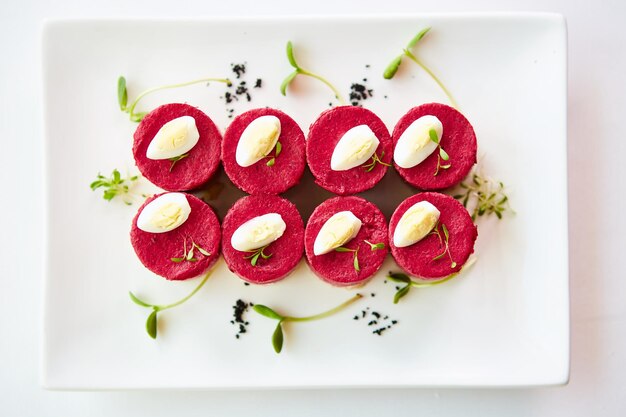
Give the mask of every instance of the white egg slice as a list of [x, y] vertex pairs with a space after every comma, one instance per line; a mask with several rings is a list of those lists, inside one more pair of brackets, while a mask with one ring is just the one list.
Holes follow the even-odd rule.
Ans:
[[268, 155], [274, 148], [280, 136], [281, 130], [281, 125], [280, 121], [276, 116], [270, 115], [265, 115], [254, 119], [244, 130], [237, 145], [235, 158], [238, 165], [245, 167], [251, 166]]
[[320, 230], [314, 242], [314, 254], [317, 256], [328, 253], [345, 244], [356, 237], [362, 225], [362, 221], [350, 211], [344, 211], [333, 214], [324, 224]]
[[185, 194], [181, 193], [167, 193], [156, 198], [146, 205], [138, 216], [137, 223], [137, 227], [145, 232], [154, 233], [163, 233], [171, 231], [182, 225], [188, 218], [191, 212], [191, 208]]
[[279, 239], [284, 233], [286, 229], [286, 225], [279, 213], [269, 213], [267, 214], [255, 217], [245, 222], [236, 229], [231, 238], [231, 244], [234, 249], [240, 251], [252, 251], [263, 247]]
[[403, 214], [394, 231], [393, 242], [396, 247], [406, 247], [418, 242], [430, 233], [436, 225], [440, 216], [440, 211], [433, 205], [429, 202], [425, 201], [420, 201], [412, 206]]
[[190, 151], [198, 142], [200, 136], [194, 118], [190, 116], [183, 116], [166, 122], [159, 130], [148, 146], [146, 153], [148, 159], [156, 160], [171, 159], [182, 155]]
[[399, 167], [407, 169], [414, 167], [422, 162], [437, 149], [438, 144], [431, 140], [429, 132], [433, 128], [437, 134], [439, 141], [443, 134], [443, 126], [441, 122], [437, 117], [430, 115], [426, 115], [417, 119], [403, 132], [398, 141], [394, 150], [394, 160]]
[[379, 145], [379, 140], [369, 126], [365, 125], [360, 125], [352, 128], [345, 133], [340, 139], [333, 151], [331, 158], [331, 169], [335, 171], [344, 171], [361, 165], [372, 157]]

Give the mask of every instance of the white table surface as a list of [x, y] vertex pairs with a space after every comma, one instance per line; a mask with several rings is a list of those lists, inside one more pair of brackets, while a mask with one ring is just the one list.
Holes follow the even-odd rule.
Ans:
[[[4, 181], [0, 217], [3, 221], [0, 234], [0, 416], [80, 416], [263, 415], [284, 416], [353, 415], [426, 415], [549, 416], [626, 415], [626, 279], [621, 262], [624, 255], [626, 183], [626, 135], [621, 129], [626, 108], [626, 24], [626, 2], [614, 0], [592, 6], [590, 2], [545, 0], [507, 1], [475, 0], [471, 2], [440, 0], [431, 2], [399, 1], [391, 7], [389, 2], [365, 0], [345, 2], [290, 2], [241, 0], [229, 2], [147, 0], [87, 2], [77, 0], [47, 1], [3, 1], [0, 5], [0, 143], [3, 149], [2, 176]], [[572, 367], [570, 385], [563, 387], [505, 390], [413, 390], [154, 392], [51, 392], [41, 389], [38, 382], [42, 281], [42, 161], [40, 51], [40, 21], [46, 17], [132, 17], [294, 14], [484, 11], [554, 11], [566, 15], [569, 29], [569, 173]]]

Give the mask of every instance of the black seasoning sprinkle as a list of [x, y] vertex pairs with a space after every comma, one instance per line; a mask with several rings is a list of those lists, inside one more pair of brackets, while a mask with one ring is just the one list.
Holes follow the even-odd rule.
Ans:
[[245, 63], [243, 64], [233, 64], [231, 63], [232, 72], [236, 74], [236, 78], [239, 79], [243, 73], [244, 75], [246, 71], [246, 69]]
[[384, 315], [377, 311], [367, 311], [371, 308], [367, 307], [366, 310], [361, 311], [361, 317], [357, 315], [353, 317], [353, 320], [359, 320], [368, 317], [367, 326], [376, 328], [371, 333], [381, 336], [384, 331], [391, 328], [399, 322], [397, 320], [393, 320], [389, 321], [389, 315]]
[[[350, 88], [349, 100], [353, 106], [361, 106], [361, 102], [369, 97], [373, 97], [373, 89], [368, 89], [365, 85], [358, 83], [353, 83]], [[367, 79], [363, 79], [364, 83]]]
[[258, 78], [257, 78], [255, 82], [254, 88], [261, 88], [262, 86], [262, 79]]
[[387, 99], [388, 98], [387, 95], [384, 95], [384, 99]]
[[362, 80], [363, 82], [367, 82], [367, 78], [363, 78]]
[[375, 293], [371, 293], [371, 297], [375, 297], [377, 295]]
[[384, 284], [387, 284], [387, 280], [384, 280]]
[[231, 320], [230, 323], [237, 326], [237, 332], [235, 336], [238, 340], [241, 334], [247, 333], [247, 327], [249, 324], [249, 322], [244, 320], [243, 315], [248, 311], [249, 307], [253, 305], [252, 303], [247, 303], [240, 299], [238, 299], [233, 307], [234, 312], [233, 313], [234, 320]]
[[365, 67], [366, 68], [370, 68], [370, 64], [366, 64]]
[[245, 282], [244, 281], [244, 286], [249, 286], [250, 284], [251, 283]]

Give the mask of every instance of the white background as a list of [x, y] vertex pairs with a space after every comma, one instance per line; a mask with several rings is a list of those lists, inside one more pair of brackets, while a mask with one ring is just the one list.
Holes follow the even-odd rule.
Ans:
[[[0, 5], [0, 134], [2, 193], [0, 208], [0, 416], [15, 416], [236, 415], [310, 416], [325, 415], [461, 415], [525, 416], [530, 415], [623, 415], [626, 411], [626, 303], [626, 275], [622, 264], [626, 226], [624, 215], [626, 136], [621, 128], [626, 102], [626, 55], [622, 49], [626, 41], [626, 2], [607, 1], [593, 5], [582, 1], [445, 1], [427, 2], [404, 1], [391, 5], [385, 1], [317, 2], [306, 3], [244, 0], [216, 3], [155, 0], [110, 1], [100, 3], [70, 0], [5, 2]], [[569, 31], [569, 173], [572, 364], [570, 384], [566, 387], [507, 390], [387, 390], [179, 392], [46, 392], [38, 386], [42, 250], [42, 166], [40, 51], [40, 22], [43, 17], [157, 17], [274, 14], [354, 14], [405, 12], [488, 11], [557, 11], [567, 16]]]

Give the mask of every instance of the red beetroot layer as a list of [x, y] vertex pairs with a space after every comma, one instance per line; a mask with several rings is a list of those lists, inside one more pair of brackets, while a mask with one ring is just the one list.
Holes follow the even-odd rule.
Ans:
[[[221, 232], [218, 219], [210, 206], [201, 200], [189, 194], [185, 194], [191, 208], [191, 212], [187, 220], [177, 228], [171, 231], [163, 233], [152, 233], [143, 231], [137, 227], [137, 218], [147, 204], [162, 194], [158, 194], [148, 199], [139, 209], [133, 221], [130, 236], [132, 245], [139, 259], [144, 266], [156, 274], [170, 280], [184, 280], [198, 276], [210, 268], [217, 260], [219, 256]], [[184, 261], [176, 263], [170, 259], [183, 256], [185, 239], [189, 250], [192, 241], [208, 252], [210, 256], [205, 256], [196, 249], [193, 254], [197, 262]]]
[[[477, 237], [477, 229], [463, 205], [453, 198], [444, 194], [431, 192], [424, 192], [412, 196], [403, 201], [394, 212], [391, 218], [389, 226], [389, 238], [392, 255], [400, 267], [410, 274], [425, 279], [440, 279], [460, 270], [474, 250], [474, 244]], [[427, 201], [434, 205], [440, 212], [439, 222], [447, 227], [449, 234], [449, 248], [452, 259], [458, 264], [452, 269], [450, 258], [446, 255], [439, 259], [433, 261], [433, 258], [442, 253], [444, 249], [436, 235], [428, 235], [417, 243], [400, 249], [393, 244], [393, 235], [400, 218], [412, 206], [419, 201]]]
[[[233, 205], [224, 218], [222, 244], [224, 258], [230, 270], [246, 281], [255, 284], [265, 284], [275, 282], [284, 278], [295, 268], [302, 257], [304, 246], [304, 224], [296, 206], [287, 200], [277, 196], [265, 195], [247, 196], [240, 199]], [[237, 251], [232, 247], [231, 242], [232, 235], [242, 224], [251, 219], [269, 213], [279, 213], [286, 225], [286, 229], [283, 235], [277, 240], [273, 242], [265, 249], [264, 253], [273, 255], [268, 259], [259, 258], [255, 266], [251, 266], [251, 259], [245, 259], [250, 253]]]
[[[222, 137], [217, 127], [209, 117], [197, 108], [186, 104], [174, 103], [164, 105], [157, 108], [144, 117], [134, 134], [133, 154], [136, 164], [142, 175], [154, 184], [166, 190], [173, 191], [180, 191], [193, 189], [208, 181], [218, 168], [220, 160], [220, 152]], [[188, 156], [178, 161], [170, 172], [172, 162], [167, 159], [163, 160], [151, 160], [146, 157], [147, 148], [158, 131], [165, 123], [183, 116], [190, 116], [194, 118], [199, 134], [198, 143], [188, 152]]]
[[[336, 145], [344, 134], [352, 128], [361, 125], [367, 125], [381, 142], [375, 152], [383, 162], [390, 164], [392, 159], [392, 142], [388, 131], [384, 123], [372, 112], [364, 108], [353, 106], [343, 106], [327, 110], [321, 114], [315, 122], [311, 125], [306, 143], [306, 153], [308, 165], [318, 185], [338, 195], [348, 195], [358, 193], [370, 189], [382, 179], [386, 172], [388, 167], [381, 164], [376, 164], [375, 168], [369, 172], [361, 165], [345, 171], [333, 171], [330, 164], [331, 158]], [[370, 163], [371, 159], [365, 163]]]
[[440, 144], [450, 157], [449, 161], [441, 161], [442, 165], [451, 163], [450, 169], [440, 169], [436, 176], [438, 149], [422, 162], [414, 167], [406, 169], [394, 164], [396, 170], [405, 181], [418, 188], [426, 190], [435, 190], [447, 188], [457, 184], [462, 181], [476, 162], [477, 142], [473, 127], [462, 114], [452, 107], [438, 103], [429, 103], [412, 108], [399, 120], [395, 127], [392, 135], [394, 150], [402, 133], [417, 119], [426, 115], [436, 116], [441, 122], [443, 126], [443, 133]]
[[[303, 132], [295, 121], [285, 113], [276, 109], [264, 108], [248, 111], [235, 118], [225, 132], [222, 148], [223, 165], [226, 173], [232, 182], [240, 189], [250, 194], [280, 194], [297, 184], [300, 180], [304, 171], [305, 163], [305, 140]], [[263, 159], [248, 167], [242, 167], [237, 164], [235, 156], [238, 143], [242, 133], [249, 124], [256, 118], [268, 115], [276, 116], [281, 122], [281, 133], [278, 140], [281, 144], [282, 149], [273, 166], [267, 166], [268, 159]], [[274, 155], [274, 151], [269, 155]]]
[[[314, 272], [323, 280], [335, 286], [350, 286], [362, 284], [371, 278], [380, 268], [387, 254], [388, 240], [386, 219], [380, 210], [372, 203], [360, 197], [352, 196], [350, 197], [335, 197], [325, 201], [315, 209], [308, 221], [305, 233], [305, 249], [308, 262]], [[353, 253], [333, 251], [323, 255], [315, 256], [313, 251], [315, 239], [323, 225], [331, 216], [340, 211], [351, 211], [362, 223], [361, 229], [355, 238], [343, 246], [350, 249], [358, 249], [358, 258], [360, 271], [355, 270], [353, 262]], [[386, 248], [373, 251], [365, 240], [375, 244], [384, 243]]]

